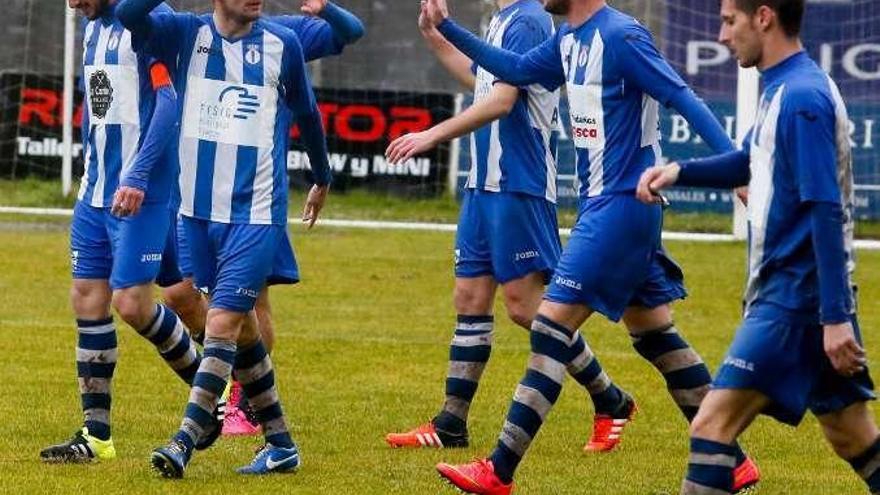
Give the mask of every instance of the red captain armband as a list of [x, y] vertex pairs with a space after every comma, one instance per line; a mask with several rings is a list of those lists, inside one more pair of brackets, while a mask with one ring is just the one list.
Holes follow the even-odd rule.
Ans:
[[165, 86], [171, 86], [172, 82], [168, 70], [165, 65], [160, 62], [156, 62], [150, 66], [150, 76], [153, 89], [157, 90]]

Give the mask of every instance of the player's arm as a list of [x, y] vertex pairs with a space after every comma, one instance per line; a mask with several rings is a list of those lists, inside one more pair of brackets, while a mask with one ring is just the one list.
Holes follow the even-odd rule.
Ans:
[[429, 20], [423, 7], [418, 22], [420, 31], [430, 49], [448, 72], [463, 86], [469, 91], [474, 91], [476, 80], [473, 61], [448, 41], [443, 36]]
[[307, 72], [300, 44], [294, 37], [285, 44], [284, 63], [284, 81], [286, 102], [297, 117], [302, 140], [310, 162], [314, 184], [309, 193], [304, 207], [302, 220], [311, 228], [315, 223], [326, 200], [332, 178], [329, 162], [326, 140], [321, 117]]
[[662, 201], [658, 195], [661, 190], [674, 185], [690, 187], [704, 187], [726, 189], [741, 187], [747, 185], [750, 179], [750, 148], [751, 130], [743, 141], [743, 148], [714, 156], [668, 164], [649, 168], [642, 175], [638, 184], [636, 194], [639, 199], [646, 203], [657, 203]]
[[398, 138], [391, 143], [386, 151], [386, 156], [391, 163], [398, 163], [434, 148], [439, 144], [467, 134], [476, 130], [483, 126], [509, 114], [519, 98], [519, 89], [499, 81], [493, 87], [492, 91], [484, 98], [477, 102], [461, 113], [425, 131], [405, 135]]
[[327, 0], [304, 0], [301, 9], [304, 15], [290, 15], [270, 16], [270, 21], [280, 24], [294, 31], [297, 35], [301, 44], [305, 61], [308, 62], [328, 56], [340, 54], [346, 46], [355, 43], [365, 34], [365, 28], [360, 19], [350, 12]]
[[117, 4], [116, 10], [116, 14], [123, 26], [137, 36], [149, 37], [153, 24], [149, 14], [163, 2], [163, 0], [123, 0]]
[[801, 203], [810, 210], [813, 250], [817, 263], [821, 322], [824, 328], [824, 344], [826, 353], [837, 371], [845, 376], [864, 370], [865, 358], [864, 350], [857, 340], [851, 323], [853, 296], [849, 278], [848, 258], [844, 244], [847, 213], [842, 208], [843, 199], [838, 181], [836, 133], [836, 117], [833, 105], [826, 96], [814, 91], [792, 90], [783, 103], [780, 118], [781, 143], [796, 183]]
[[495, 47], [485, 42], [450, 19], [444, 0], [428, 0], [422, 4], [423, 12], [429, 23], [436, 26], [439, 33], [473, 62], [511, 85], [520, 87], [538, 83], [550, 90], [558, 88], [565, 80], [557, 37], [553, 37], [524, 54]]
[[111, 213], [120, 216], [137, 215], [145, 196], [151, 173], [155, 166], [166, 166], [161, 159], [170, 141], [177, 134], [174, 130], [178, 125], [179, 108], [177, 95], [166, 67], [161, 63], [155, 62], [150, 69], [151, 84], [155, 93], [155, 108], [143, 141], [133, 164], [123, 177], [115, 194]]
[[715, 153], [724, 153], [734, 150], [734, 146], [724, 129], [703, 101], [693, 92], [659, 52], [654, 43], [649, 32], [641, 26], [633, 26], [622, 31], [612, 42], [615, 46], [614, 52], [616, 61], [628, 83], [633, 83], [643, 91], [665, 106], [670, 106], [684, 117]]

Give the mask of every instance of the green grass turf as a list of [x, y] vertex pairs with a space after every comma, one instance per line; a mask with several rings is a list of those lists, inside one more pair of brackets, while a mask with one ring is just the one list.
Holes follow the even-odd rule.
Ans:
[[[324, 218], [456, 223], [458, 215], [458, 205], [455, 199], [448, 195], [439, 198], [423, 199], [406, 198], [354, 189], [344, 194], [332, 193], [323, 214]], [[74, 196], [66, 198], [60, 195], [60, 182], [29, 179], [13, 181], [0, 179], [0, 205], [39, 207], [73, 207]], [[666, 213], [664, 223], [665, 230], [683, 232], [730, 233], [732, 228], [732, 219], [731, 215], [712, 213], [687, 213], [677, 212], [674, 204]], [[856, 222], [856, 238], [880, 239], [880, 222]], [[291, 218], [295, 217], [302, 209], [306, 191], [297, 190], [292, 192], [290, 210]], [[558, 213], [560, 227], [572, 227], [576, 218], [576, 211], [571, 208], [560, 208]], [[22, 217], [12, 217], [0, 214], [0, 223], [10, 220], [15, 222], [32, 221]], [[47, 221], [43, 218], [36, 221]]]
[[[67, 300], [68, 287], [67, 234], [63, 227], [0, 229], [0, 419], [0, 493], [157, 493], [180, 494], [236, 493], [351, 494], [454, 494], [436, 478], [433, 467], [439, 461], [461, 462], [489, 453], [528, 355], [527, 334], [499, 315], [497, 344], [472, 410], [472, 448], [453, 451], [400, 451], [384, 446], [384, 433], [407, 428], [432, 417], [441, 403], [448, 345], [454, 321], [451, 299], [451, 234], [361, 231], [323, 228], [307, 233], [292, 229], [304, 280], [299, 286], [272, 289], [278, 339], [274, 356], [281, 393], [305, 464], [298, 474], [243, 479], [231, 470], [250, 460], [257, 439], [222, 439], [214, 449], [196, 455], [182, 482], [156, 479], [148, 468], [148, 454], [177, 428], [188, 391], [162, 363], [148, 343], [120, 324], [120, 358], [114, 383], [114, 436], [119, 456], [115, 461], [83, 466], [42, 465], [36, 455], [43, 446], [67, 438], [80, 422], [74, 363], [75, 331]], [[687, 457], [686, 428], [655, 371], [635, 354], [623, 329], [595, 317], [582, 330], [611, 376], [637, 397], [641, 410], [617, 453], [589, 456], [580, 450], [589, 430], [591, 409], [582, 391], [569, 379], [560, 400], [518, 473], [519, 494], [676, 494]], [[669, 243], [670, 252], [683, 264], [692, 296], [677, 307], [676, 321], [713, 369], [718, 363], [738, 321], [744, 251], [743, 245]], [[794, 430], [762, 418], [744, 437], [744, 443], [765, 472], [760, 494], [864, 494], [856, 475], [825, 446], [813, 418]], [[860, 253], [861, 315], [869, 350], [880, 340], [880, 253]]]

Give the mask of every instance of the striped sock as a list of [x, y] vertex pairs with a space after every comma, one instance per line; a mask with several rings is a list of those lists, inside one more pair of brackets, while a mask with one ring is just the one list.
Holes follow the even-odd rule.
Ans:
[[539, 314], [533, 322], [530, 333], [531, 353], [526, 373], [516, 390], [496, 448], [491, 457], [496, 473], [503, 482], [510, 483], [515, 470], [560, 394], [566, 371], [566, 363], [570, 361], [571, 353], [572, 331]]
[[191, 450], [206, 428], [213, 420], [214, 411], [230, 377], [236, 354], [236, 342], [208, 337], [205, 341], [203, 357], [193, 381], [188, 402], [180, 429], [175, 439], [181, 441]]
[[240, 349], [235, 358], [234, 368], [236, 377], [243, 387], [243, 393], [247, 395], [249, 401], [263, 429], [266, 442], [275, 446], [288, 448], [294, 446], [286, 421], [275, 384], [274, 372], [272, 362], [261, 340], [247, 349]]
[[733, 473], [736, 462], [736, 447], [726, 444], [698, 438], [691, 438], [690, 445], [690, 455], [687, 474], [682, 486], [681, 495], [723, 495], [731, 493], [734, 478]]
[[157, 304], [155, 318], [146, 328], [139, 331], [141, 335], [151, 341], [156, 347], [162, 357], [175, 373], [188, 384], [192, 385], [196, 373], [199, 368], [201, 358], [181, 320], [172, 310], [161, 304]]
[[78, 330], [78, 341], [76, 353], [78, 381], [84, 418], [84, 424], [89, 434], [103, 440], [108, 440], [111, 435], [110, 417], [111, 401], [111, 383], [117, 360], [117, 337], [112, 317], [102, 320], [77, 320]]
[[848, 461], [857, 474], [866, 482], [872, 494], [880, 494], [880, 438], [878, 438], [865, 452], [855, 458]]
[[442, 431], [457, 434], [466, 432], [469, 409], [480, 379], [490, 356], [493, 337], [493, 315], [475, 316], [458, 315], [455, 333], [450, 346], [449, 365], [446, 381], [446, 397], [442, 412], [433, 420], [435, 427]]
[[[696, 415], [700, 405], [710, 388], [712, 379], [710, 371], [701, 358], [671, 323], [665, 327], [638, 335], [632, 335], [633, 345], [637, 352], [660, 372], [665, 380], [670, 394], [689, 424]], [[737, 465], [741, 464], [747, 457], [738, 444], [734, 444], [736, 448]]]
[[578, 330], [574, 335], [573, 342], [570, 349], [570, 354], [575, 357], [568, 363], [567, 368], [570, 375], [588, 391], [593, 401], [596, 413], [601, 414], [612, 414], [618, 411], [625, 402], [625, 397], [622, 391], [615, 385], [604, 371], [592, 351]]

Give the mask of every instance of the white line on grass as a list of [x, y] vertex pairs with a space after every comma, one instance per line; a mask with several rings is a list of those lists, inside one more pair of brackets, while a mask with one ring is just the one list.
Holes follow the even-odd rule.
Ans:
[[[399, 230], [445, 232], [456, 232], [456, 224], [417, 222], [381, 221], [332, 219], [321, 219], [318, 223], [324, 226], [342, 228], [352, 228], [378, 230]], [[736, 240], [732, 234], [714, 234], [679, 232], [669, 232], [663, 231], [663, 240], [699, 242], [732, 242]], [[45, 216], [72, 216], [72, 209], [0, 206], [0, 214], [40, 215]], [[855, 240], [856, 249], [873, 250], [880, 250], [880, 240]], [[572, 229], [560, 229], [560, 236], [570, 236]], [[291, 219], [289, 224], [298, 224], [301, 220]]]

